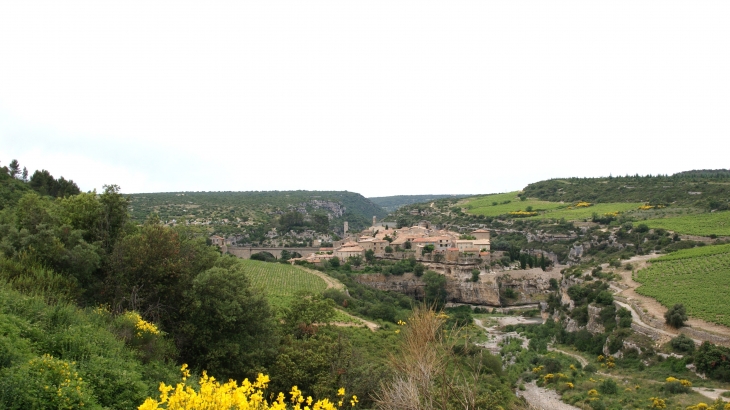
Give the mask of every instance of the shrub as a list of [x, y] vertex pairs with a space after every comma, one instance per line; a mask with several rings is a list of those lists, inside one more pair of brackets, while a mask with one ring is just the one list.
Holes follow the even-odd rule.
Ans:
[[667, 324], [673, 327], [678, 328], [684, 326], [684, 322], [688, 320], [685, 307], [681, 304], [676, 304], [666, 312], [664, 316]]
[[605, 380], [599, 385], [598, 390], [603, 394], [616, 394], [618, 391], [618, 387], [615, 381], [611, 378], [608, 378]]
[[689, 393], [691, 390], [691, 386], [692, 386], [690, 382], [686, 380], [679, 380], [673, 377], [668, 377], [664, 386], [664, 389], [668, 392], [674, 394]]
[[695, 349], [695, 344], [693, 340], [689, 337], [682, 333], [678, 336], [674, 338], [670, 341], [671, 346], [676, 350], [681, 352], [692, 353]]
[[0, 374], [0, 405], [4, 408], [13, 408], [17, 409], [26, 408], [80, 408], [86, 405], [91, 409], [97, 405], [90, 393], [90, 389], [79, 375], [75, 365], [67, 361], [58, 359], [47, 354], [33, 359], [23, 365], [5, 369]]

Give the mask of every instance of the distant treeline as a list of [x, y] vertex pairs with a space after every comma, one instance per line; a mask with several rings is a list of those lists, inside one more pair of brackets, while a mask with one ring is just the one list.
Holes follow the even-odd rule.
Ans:
[[32, 190], [42, 195], [46, 195], [59, 198], [75, 195], [81, 192], [78, 186], [71, 180], [67, 180], [63, 177], [55, 178], [45, 169], [40, 171], [36, 170], [29, 179], [27, 167], [23, 167], [21, 171], [19, 162], [14, 159], [6, 166], [0, 167], [0, 209], [13, 205], [17, 202], [24, 193]]
[[671, 204], [704, 207], [714, 209], [730, 201], [730, 186], [726, 183], [730, 176], [730, 170], [693, 170], [670, 175], [625, 176], [594, 178], [575, 178], [553, 179], [530, 184], [524, 189], [523, 196], [556, 202], [561, 201], [569, 202], [586, 201], [598, 203], [617, 202], [645, 202], [653, 204]]
[[470, 195], [457, 195], [439, 194], [435, 195], [431, 194], [426, 194], [424, 195], [399, 195], [395, 196], [373, 197], [368, 198], [369, 200], [378, 205], [387, 211], [392, 212], [403, 206], [446, 198], [462, 198]]

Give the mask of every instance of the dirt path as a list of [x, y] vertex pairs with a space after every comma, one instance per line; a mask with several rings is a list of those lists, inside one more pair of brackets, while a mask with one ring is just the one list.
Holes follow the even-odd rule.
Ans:
[[[614, 290], [619, 291], [616, 294], [635, 301], [647, 313], [662, 321], [667, 308], [654, 299], [637, 293], [635, 289], [642, 285], [632, 279], [632, 271], [627, 271], [619, 268], [615, 272], [621, 276], [622, 282], [629, 287], [626, 289], [618, 289], [614, 287]], [[686, 323], [693, 328], [708, 331], [716, 334], [730, 337], [730, 328], [691, 317]], [[639, 255], [628, 260], [634, 267], [634, 272], [646, 267], [648, 261], [662, 255]], [[674, 333], [662, 331], [672, 337], [676, 336], [678, 332]], [[634, 316], [634, 320], [637, 321], [637, 316]], [[645, 325], [647, 328], [652, 326]]]
[[525, 390], [523, 391], [518, 390], [515, 394], [519, 397], [524, 397], [531, 409], [542, 410], [580, 410], [579, 408], [562, 402], [560, 397], [554, 390], [550, 390], [538, 387], [534, 381], [528, 384], [525, 384]]
[[323, 279], [326, 283], [326, 289], [334, 288], [340, 290], [344, 290], [345, 288], [344, 284], [322, 272], [312, 269], [306, 268], [299, 266], [299, 268], [315, 275]]
[[551, 346], [548, 346], [548, 350], [561, 353], [574, 358], [580, 362], [581, 366], [585, 367], [585, 366], [589, 364], [588, 360], [581, 356], [577, 354], [573, 353], [563, 350], [555, 348]]
[[[345, 288], [344, 284], [324, 273], [313, 269], [305, 268], [300, 266], [299, 268], [304, 270], [317, 276], [324, 280], [326, 284], [326, 289], [333, 288], [339, 290], [344, 290]], [[353, 315], [343, 310], [339, 309], [339, 311], [366, 326], [374, 332], [381, 327], [378, 324]], [[331, 324], [336, 326], [347, 327], [359, 326], [359, 324], [339, 322], [332, 322]]]
[[360, 324], [347, 323], [341, 322], [332, 322], [331, 324], [336, 326], [347, 327], [359, 326], [363, 324], [367, 326], [370, 330], [374, 332], [381, 327], [378, 324], [359, 317], [353, 315], [338, 308], [339, 311], [355, 320], [360, 322]]
[[693, 387], [692, 389], [696, 392], [714, 401], [718, 398], [723, 398], [721, 399], [725, 400], [725, 398], [720, 396], [722, 395], [721, 394], [730, 390], [717, 389], [713, 389], [697, 387]]

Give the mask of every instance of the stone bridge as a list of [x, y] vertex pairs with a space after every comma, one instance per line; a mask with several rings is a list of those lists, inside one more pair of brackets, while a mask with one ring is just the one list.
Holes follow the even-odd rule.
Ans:
[[281, 252], [286, 249], [290, 252], [297, 252], [303, 256], [306, 256], [314, 252], [319, 251], [319, 248], [309, 247], [239, 247], [229, 246], [227, 248], [227, 252], [243, 259], [250, 259], [251, 255], [260, 252], [269, 252], [277, 258], [281, 258]]

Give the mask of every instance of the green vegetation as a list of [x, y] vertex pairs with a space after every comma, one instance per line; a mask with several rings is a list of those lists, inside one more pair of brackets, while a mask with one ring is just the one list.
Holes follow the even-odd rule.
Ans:
[[[636, 210], [644, 203], [606, 203], [594, 204], [584, 207], [572, 202], [568, 203], [552, 202], [527, 198], [523, 201], [519, 195], [519, 191], [509, 193], [483, 196], [467, 200], [465, 207], [470, 214], [494, 217], [522, 211], [526, 212], [525, 217], [535, 219], [553, 219], [578, 220], [591, 219], [594, 214], [602, 215], [610, 213], [622, 213]], [[537, 211], [537, 215], [531, 214]]]
[[128, 321], [123, 317], [113, 317], [104, 309], [80, 309], [68, 303], [48, 304], [43, 296], [28, 296], [0, 284], [0, 408], [14, 409], [29, 408], [78, 408], [83, 401], [85, 408], [95, 409], [108, 408], [121, 409], [136, 408], [146, 397], [155, 393], [160, 381], [171, 381], [177, 376], [175, 369], [164, 361], [170, 348], [161, 337], [153, 332], [136, 333], [136, 321]]
[[686, 310], [682, 304], [676, 304], [668, 310], [664, 315], [666, 323], [667, 324], [675, 328], [679, 328], [684, 326], [685, 321], [689, 320], [686, 314]]
[[661, 219], [648, 219], [641, 222], [652, 228], [659, 228], [673, 231], [682, 234], [705, 236], [717, 235], [718, 236], [730, 236], [730, 211], [724, 211], [705, 214], [693, 214]]
[[269, 302], [274, 306], [287, 306], [293, 299], [295, 295], [302, 292], [316, 294], [321, 294], [326, 288], [326, 284], [324, 280], [314, 274], [299, 267], [286, 264], [276, 263], [269, 263], [252, 260], [242, 260], [241, 262], [247, 275], [250, 279], [253, 286], [259, 289], [263, 289]]
[[546, 201], [570, 203], [580, 201], [587, 201], [597, 203], [625, 202], [659, 204], [678, 206], [694, 206], [707, 209], [727, 209], [728, 200], [730, 200], [730, 173], [725, 169], [715, 171], [692, 171], [666, 176], [632, 176], [600, 178], [572, 178], [547, 180], [530, 184], [523, 191], [525, 196]]
[[48, 195], [54, 197], [64, 197], [80, 193], [79, 187], [71, 180], [67, 180], [63, 177], [56, 179], [47, 170], [35, 171], [29, 180], [27, 168], [20, 169], [20, 165], [17, 160], [12, 160], [8, 166], [0, 167], [0, 210], [15, 205], [22, 195], [29, 191], [34, 191], [42, 195]]
[[635, 279], [643, 285], [636, 289], [638, 293], [655, 298], [664, 305], [669, 307], [680, 303], [684, 305], [689, 316], [725, 325], [730, 326], [730, 313], [727, 308], [730, 304], [730, 285], [727, 279], [730, 274], [730, 244], [683, 250], [654, 260], [649, 267], [639, 271]]
[[412, 204], [421, 203], [447, 198], [460, 198], [468, 195], [396, 195], [398, 196], [374, 197], [367, 198], [368, 199], [388, 212], [392, 212], [403, 206]]

